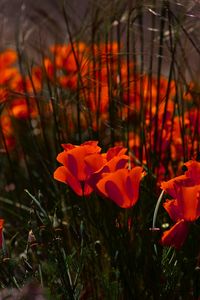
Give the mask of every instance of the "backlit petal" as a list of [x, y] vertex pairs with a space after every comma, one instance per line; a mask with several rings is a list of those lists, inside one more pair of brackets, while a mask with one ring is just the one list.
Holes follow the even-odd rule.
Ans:
[[83, 194], [82, 188], [80, 183], [65, 167], [61, 166], [62, 167], [58, 167], [54, 173], [54, 179], [55, 179], [64, 183], [65, 183], [71, 187], [77, 195], [82, 196]]
[[188, 187], [181, 187], [179, 191], [180, 191], [177, 200], [178, 200], [178, 204], [182, 212], [184, 220], [189, 221], [195, 221], [200, 215], [200, 196], [199, 198], [200, 192], [200, 185], [194, 185], [196, 186]]

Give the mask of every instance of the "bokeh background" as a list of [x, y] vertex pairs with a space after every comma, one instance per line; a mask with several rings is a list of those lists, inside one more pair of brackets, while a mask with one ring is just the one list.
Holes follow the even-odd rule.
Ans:
[[[145, 65], [149, 60], [149, 49], [153, 34], [153, 41], [155, 46], [154, 55], [158, 57], [158, 48], [156, 51], [156, 46], [159, 40], [160, 13], [159, 12], [162, 1], [140, 1], [134, 0], [130, 1], [126, 0], [105, 0], [101, 1], [85, 0], [62, 1], [50, 0], [35, 1], [29, 0], [0, 0], [0, 49], [11, 47], [15, 48], [17, 43], [20, 49], [25, 51], [35, 60], [37, 60], [39, 51], [48, 51], [47, 45], [69, 41], [63, 12], [63, 5], [70, 21], [70, 28], [73, 36], [88, 42], [91, 41], [91, 26], [96, 21], [97, 28], [102, 27], [102, 32], [107, 23], [108, 27], [112, 19], [114, 29], [116, 26], [117, 22], [121, 22], [123, 27], [127, 20], [127, 14], [128, 8], [136, 6], [135, 4], [141, 5], [143, 12], [143, 24], [136, 20], [137, 17], [133, 11], [132, 16], [133, 27], [139, 27], [134, 32], [138, 33], [135, 39], [139, 57], [141, 50], [141, 34], [144, 43], [142, 47]], [[199, 35], [200, 21], [200, 1], [196, 0], [184, 1], [180, 1], [170, 0], [171, 9], [176, 17], [182, 21], [180, 31], [183, 51], [182, 55], [189, 59], [192, 76], [194, 75], [197, 81], [199, 77], [200, 59], [200, 39]], [[167, 73], [169, 62], [167, 51], [164, 51], [163, 68], [162, 72]], [[169, 32], [166, 27], [165, 40], [169, 39]], [[157, 69], [156, 59], [155, 58], [154, 71]], [[187, 70], [185, 76], [191, 77]], [[157, 16], [157, 22], [155, 22], [155, 16]]]

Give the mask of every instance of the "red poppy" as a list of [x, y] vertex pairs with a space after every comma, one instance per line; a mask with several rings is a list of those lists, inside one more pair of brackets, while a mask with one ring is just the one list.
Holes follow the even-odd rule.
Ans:
[[178, 221], [171, 229], [164, 232], [161, 241], [162, 245], [169, 246], [176, 248], [177, 250], [181, 248], [187, 237], [189, 228], [187, 222], [186, 223], [183, 219], [179, 221]]
[[1, 68], [6, 68], [8, 67], [16, 61], [17, 57], [17, 55], [15, 51], [11, 49], [7, 49], [6, 51], [0, 53], [0, 68], [3, 69]]
[[184, 175], [181, 175], [174, 178], [168, 181], [164, 182], [161, 183], [161, 188], [167, 192], [168, 194], [174, 198], [176, 198], [177, 191], [176, 193], [177, 185], [177, 183], [179, 183], [183, 186], [191, 186], [200, 184], [200, 162], [194, 161], [195, 160], [190, 160], [184, 164], [187, 170], [186, 171]]
[[164, 245], [175, 247], [177, 250], [181, 247], [185, 241], [187, 237], [189, 229], [189, 224], [197, 220], [200, 216], [200, 162], [190, 161], [184, 165], [188, 168], [184, 175], [179, 176], [167, 182], [162, 182], [161, 186], [168, 194], [174, 198], [174, 199], [166, 201], [163, 205], [165, 209], [175, 224], [171, 229], [165, 232], [162, 237], [161, 242]]
[[119, 169], [126, 167], [129, 157], [125, 154], [127, 150], [127, 149], [122, 147], [122, 146], [111, 147], [107, 152], [108, 153], [98, 154], [94, 154], [89, 156], [85, 158], [85, 162], [87, 166], [89, 176], [88, 181], [89, 185], [95, 190], [97, 190], [97, 184], [101, 178], [102, 178], [105, 173], [110, 173], [114, 172]]
[[72, 44], [66, 45], [56, 45], [49, 47], [54, 56], [52, 60], [48, 58], [44, 58], [44, 64], [46, 72], [48, 76], [51, 80], [56, 80], [62, 86], [66, 88], [67, 87], [71, 89], [75, 89], [77, 87], [78, 79], [79, 78], [78, 74], [80, 72], [81, 78], [87, 74], [88, 68], [88, 52], [89, 50], [86, 44], [80, 42]]
[[129, 208], [136, 204], [138, 200], [139, 194], [139, 189], [140, 181], [143, 175], [142, 171], [142, 167], [136, 167], [131, 170], [125, 169], [120, 169], [112, 173], [106, 174], [105, 175], [97, 184], [97, 188], [100, 192], [101, 194], [115, 202], [117, 205], [123, 208]]
[[187, 169], [185, 173], [186, 176], [191, 179], [192, 183], [195, 184], [200, 184], [200, 162], [193, 160], [191, 160], [187, 162], [186, 161], [185, 165]]
[[85, 62], [86, 62], [86, 58], [88, 53], [88, 49], [86, 45], [82, 42], [78, 42], [80, 43], [75, 43], [72, 45], [56, 45], [52, 47], [50, 47], [51, 52], [56, 56], [54, 58], [55, 62], [55, 66], [58, 68], [64, 69], [68, 72], [71, 73], [76, 72], [78, 71], [77, 66], [77, 62], [79, 63], [79, 67], [83, 67]]
[[29, 101], [29, 104], [28, 101], [24, 98], [16, 98], [10, 103], [10, 107], [11, 113], [15, 118], [20, 119], [27, 119], [31, 117], [33, 118], [37, 116], [38, 115], [38, 111], [37, 111], [35, 99], [31, 98]]
[[97, 146], [98, 142], [94, 141], [89, 141], [84, 143], [79, 146], [75, 146], [71, 144], [63, 144], [64, 151], [57, 155], [57, 161], [64, 165], [57, 168], [54, 174], [54, 178], [57, 180], [65, 183], [71, 187], [77, 195], [81, 196], [85, 195], [86, 196], [91, 193], [93, 189], [88, 185], [87, 180], [89, 175], [88, 173], [88, 169], [85, 162], [86, 157], [96, 153], [99, 153], [101, 149]]

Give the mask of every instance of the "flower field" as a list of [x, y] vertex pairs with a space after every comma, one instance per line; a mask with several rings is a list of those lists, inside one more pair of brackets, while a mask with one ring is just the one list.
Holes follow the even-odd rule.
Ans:
[[67, 38], [62, 42], [54, 41], [42, 48], [38, 40], [36, 59], [26, 48], [26, 41], [19, 42], [17, 35], [14, 45], [0, 48], [0, 254], [0, 299], [57, 299], [162, 300], [200, 299], [200, 99], [199, 70], [200, 46], [198, 37], [200, 4], [196, 1], [131, 1], [118, 1], [91, 1], [84, 24], [77, 28], [74, 24], [69, 1], [58, 4], [62, 16]]

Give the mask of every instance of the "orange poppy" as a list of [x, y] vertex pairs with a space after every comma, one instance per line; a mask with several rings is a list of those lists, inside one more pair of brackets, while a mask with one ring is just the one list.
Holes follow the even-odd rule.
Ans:
[[161, 183], [161, 188], [171, 196], [174, 198], [176, 198], [177, 192], [177, 186], [180, 185], [189, 187], [190, 186], [199, 185], [200, 183], [200, 162], [194, 161], [195, 160], [191, 160], [187, 162], [183, 165], [186, 167], [186, 171], [185, 174], [178, 176], [170, 180], [165, 182], [165, 181]]
[[3, 85], [7, 85], [13, 80], [15, 80], [15, 78], [18, 74], [18, 70], [15, 68], [7, 68], [5, 69], [0, 69], [0, 84]]
[[143, 171], [142, 167], [136, 167], [130, 170], [126, 169], [120, 169], [112, 173], [106, 174], [97, 184], [97, 188], [100, 193], [113, 201], [119, 206], [123, 208], [129, 208], [136, 204], [138, 200], [139, 194], [139, 186], [143, 175]]
[[88, 185], [87, 180], [89, 175], [85, 160], [86, 157], [95, 153], [100, 153], [101, 148], [97, 146], [98, 142], [94, 141], [89, 141], [84, 143], [79, 146], [75, 146], [71, 144], [63, 144], [64, 151], [57, 155], [57, 159], [63, 166], [57, 168], [54, 174], [54, 178], [57, 180], [65, 183], [71, 187], [77, 195], [82, 196], [84, 195], [87, 196], [91, 193], [93, 189]]
[[29, 99], [29, 104], [25, 98], [19, 98], [13, 100], [10, 105], [10, 109], [13, 116], [18, 119], [27, 119], [31, 117], [36, 117], [38, 113], [37, 111], [36, 104], [34, 99]]
[[57, 83], [64, 87], [72, 88], [73, 89], [77, 87], [78, 79], [78, 72], [82, 76], [87, 75], [88, 65], [88, 50], [87, 46], [83, 43], [79, 42], [72, 45], [56, 45], [49, 47], [54, 56], [52, 59], [46, 58], [44, 60], [44, 66], [47, 74], [51, 80], [56, 79]]
[[87, 166], [88, 172], [90, 175], [87, 181], [92, 188], [98, 192], [97, 185], [99, 181], [105, 174], [114, 172], [119, 169], [125, 168], [127, 164], [127, 162], [129, 158], [125, 153], [126, 153], [127, 149], [120, 146], [110, 148], [106, 153], [101, 154], [97, 153], [89, 156], [85, 158], [85, 162]]
[[7, 50], [1, 53], [0, 54], [0, 69], [9, 67], [12, 64], [16, 61], [17, 57], [17, 55], [15, 51], [11, 49], [7, 49]]
[[187, 169], [184, 175], [182, 175], [161, 184], [161, 188], [166, 191], [169, 195], [173, 197], [174, 199], [166, 201], [163, 205], [165, 209], [168, 213], [170, 217], [176, 224], [169, 230], [165, 231], [161, 239], [161, 242], [163, 245], [172, 246], [178, 249], [182, 246], [186, 239], [188, 234], [189, 228], [189, 224], [197, 220], [200, 216], [200, 163], [195, 161], [188, 161], [185, 165]]
[[68, 72], [77, 72], [77, 62], [83, 66], [85, 61], [85, 57], [88, 52], [88, 49], [85, 43], [80, 42], [78, 43], [74, 43], [72, 46], [71, 44], [67, 45], [57, 45], [50, 47], [51, 52], [55, 55], [54, 59], [56, 68], [62, 68], [66, 70]]
[[186, 187], [180, 186], [177, 193], [177, 199], [169, 200], [164, 203], [164, 207], [169, 214], [172, 220], [177, 223], [169, 230], [165, 231], [161, 239], [161, 242], [163, 245], [175, 247], [176, 249], [180, 249], [187, 237], [189, 230], [189, 224], [195, 221], [199, 218], [200, 214], [200, 185], [190, 187]]

